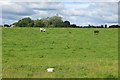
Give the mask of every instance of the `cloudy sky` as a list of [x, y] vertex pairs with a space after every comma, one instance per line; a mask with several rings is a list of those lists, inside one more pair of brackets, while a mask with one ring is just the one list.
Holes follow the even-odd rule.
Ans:
[[116, 1], [110, 0], [106, 0], [106, 2], [102, 1], [95, 0], [93, 1], [87, 0], [83, 1], [77, 0], [76, 1], [70, 0], [66, 0], [62, 1], [58, 0], [31, 0], [24, 2], [23, 0], [15, 2], [17, 1], [14, 0], [3, 0], [5, 1], [0, 1], [0, 17], [0, 25], [4, 23], [10, 24], [15, 22], [25, 17], [31, 17], [32, 19], [43, 18], [44, 18], [56, 15], [57, 14], [62, 17], [62, 18], [64, 21], [67, 20], [71, 22], [72, 24], [76, 24], [80, 26], [81, 25], [86, 25], [90, 24], [94, 25], [109, 24], [107, 25], [113, 24], [117, 24], [118, 22], [118, 4], [117, 0]]

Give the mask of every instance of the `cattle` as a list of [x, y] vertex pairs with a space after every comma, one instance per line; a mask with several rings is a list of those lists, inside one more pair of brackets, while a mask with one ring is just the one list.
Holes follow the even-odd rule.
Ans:
[[10, 28], [13, 28], [14, 26], [15, 25], [10, 25]]
[[46, 32], [46, 29], [43, 29], [43, 32]]
[[47, 68], [47, 72], [54, 72], [54, 68]]
[[40, 28], [40, 32], [43, 32], [43, 28]]
[[94, 34], [98, 35], [99, 34], [99, 30], [94, 30]]
[[10, 27], [10, 25], [6, 24], [4, 24], [4, 27]]
[[44, 28], [40, 28], [40, 32], [46, 32], [46, 29]]

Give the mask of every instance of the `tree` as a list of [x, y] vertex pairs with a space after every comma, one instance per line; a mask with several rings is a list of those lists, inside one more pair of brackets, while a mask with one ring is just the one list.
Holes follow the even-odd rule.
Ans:
[[101, 28], [104, 28], [103, 24], [102, 26], [101, 24]]
[[63, 26], [66, 27], [70, 27], [70, 22], [68, 21], [64, 21]]
[[24, 27], [33, 27], [34, 23], [33, 19], [32, 21], [31, 18], [27, 17], [28, 18], [24, 18], [20, 20], [16, 23], [15, 22], [15, 26]]
[[[64, 21], [63, 23], [62, 17], [61, 17], [57, 15], [55, 16], [49, 17], [35, 20], [33, 20], [29, 17], [25, 18], [22, 19], [17, 22], [13, 23], [15, 26], [22, 27], [71, 27], [70, 22], [68, 21]], [[75, 27], [75, 26], [78, 27], [76, 25], [72, 25]]]
[[107, 24], [105, 24], [105, 28], [107, 28]]
[[40, 19], [43, 21], [43, 22], [46, 28], [47, 27], [50, 25], [49, 17], [45, 18]]
[[34, 27], [44, 27], [45, 25], [46, 24], [42, 21], [44, 20], [40, 20], [38, 19], [34, 21]]
[[49, 25], [51, 25], [55, 27], [62, 27], [63, 26], [63, 22], [61, 17], [57, 15], [57, 16], [50, 17], [48, 21], [49, 23]]
[[76, 28], [77, 27], [76, 24], [71, 24], [71, 27]]
[[120, 28], [120, 26], [118, 25], [110, 25], [109, 28]]

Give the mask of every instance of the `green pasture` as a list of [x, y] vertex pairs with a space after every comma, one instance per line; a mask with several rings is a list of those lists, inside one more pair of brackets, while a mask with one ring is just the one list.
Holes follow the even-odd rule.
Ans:
[[[47, 27], [46, 32], [41, 32], [40, 33], [39, 28], [2, 28], [2, 71], [3, 69], [2, 76], [4, 78], [117, 78], [118, 76], [118, 29], [112, 28], [111, 29], [105, 28], [100, 29], [96, 28], [48, 28]], [[49, 73], [45, 70], [50, 67], [51, 67], [55, 69], [55, 71], [51, 73]], [[94, 34], [94, 30], [99, 30], [99, 34], [97, 35]]]

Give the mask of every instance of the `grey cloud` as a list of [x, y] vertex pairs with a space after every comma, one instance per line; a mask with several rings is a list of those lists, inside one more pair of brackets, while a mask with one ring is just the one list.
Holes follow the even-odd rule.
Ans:
[[[118, 6], [117, 3], [108, 3], [110, 2], [106, 3], [93, 3], [89, 5], [86, 6], [88, 7], [77, 8], [80, 6], [82, 6], [78, 4], [77, 3], [78, 7], [77, 6], [72, 6], [72, 4], [67, 8], [66, 9], [66, 5], [65, 3], [57, 2], [36, 2], [38, 3], [34, 2], [22, 2], [20, 3], [11, 3], [3, 6], [3, 18], [7, 19], [7, 18], [12, 20], [16, 20], [26, 16], [30, 16], [35, 19], [40, 18], [48, 17], [49, 16], [53, 16], [57, 14], [61, 15], [64, 19], [65, 20], [70, 20], [71, 23], [75, 23], [80, 25], [81, 24], [85, 24], [92, 23], [96, 24], [111, 23], [117, 23], [117, 18], [116, 16], [118, 12], [117, 7]], [[80, 4], [82, 4], [81, 2]]]
[[15, 20], [21, 18], [19, 17], [28, 16], [32, 16], [33, 18], [36, 17], [36, 18], [41, 17], [45, 17], [55, 14], [57, 14], [64, 6], [62, 3], [58, 2], [39, 2], [41, 3], [37, 2], [18, 2], [20, 3], [16, 2], [12, 2], [8, 3], [4, 5], [2, 5], [2, 8], [3, 18], [7, 19], [5, 18], [7, 18]]
[[16, 15], [12, 14], [6, 14], [8, 15], [4, 14], [2, 16], [3, 19], [16, 20], [20, 19], [21, 16]]
[[7, 15], [8, 14], [21, 15], [21, 16], [24, 15], [30, 15], [34, 14], [34, 11], [30, 8], [26, 6], [28, 4], [26, 3], [11, 3], [8, 5], [3, 5], [2, 8], [2, 13]]

